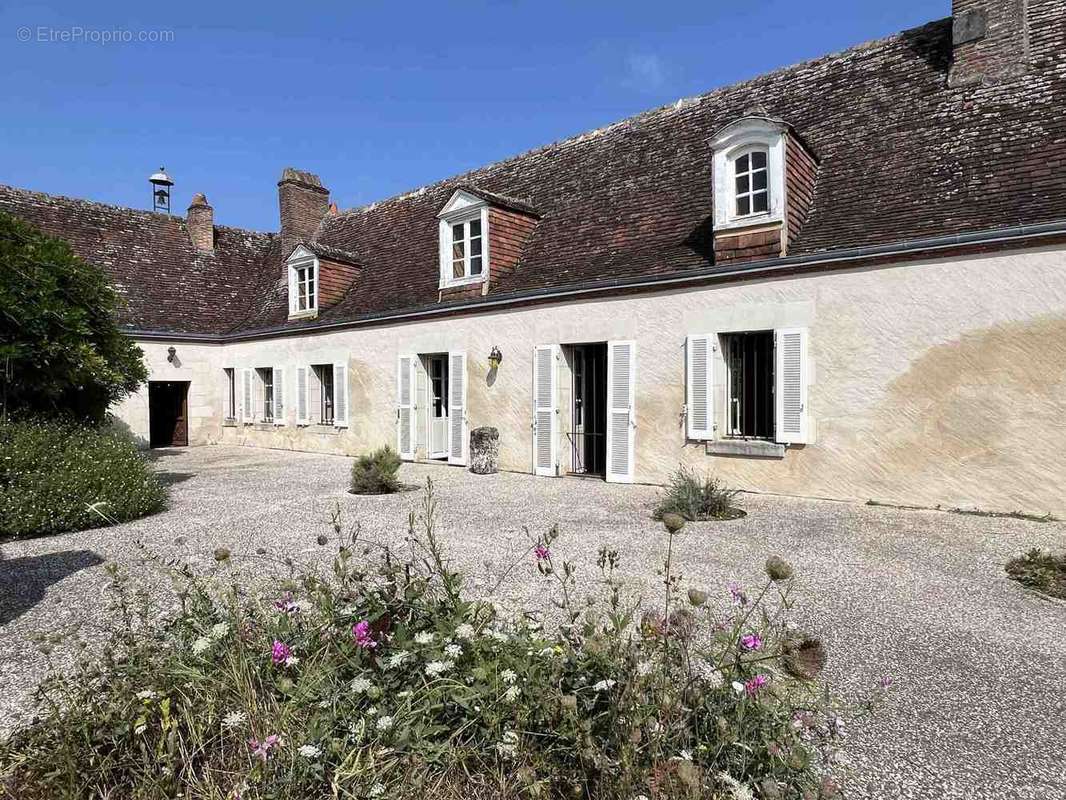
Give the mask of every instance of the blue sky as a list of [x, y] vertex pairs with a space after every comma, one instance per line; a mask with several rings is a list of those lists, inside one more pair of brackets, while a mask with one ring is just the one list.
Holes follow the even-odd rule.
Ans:
[[[318, 173], [342, 209], [376, 200], [695, 94], [949, 15], [950, 1], [765, 0], [751, 3], [693, 2], [434, 2], [256, 3], [237, 1], [158, 3], [19, 3], [0, 7], [0, 92], [4, 99], [0, 143], [0, 183], [142, 208], [151, 203], [147, 176], [163, 163], [175, 180], [174, 209], [183, 214], [193, 192], [204, 191], [215, 209], [215, 222], [269, 231], [276, 228], [276, 181], [287, 164]], [[103, 41], [106, 37], [133, 37], [131, 42]]]

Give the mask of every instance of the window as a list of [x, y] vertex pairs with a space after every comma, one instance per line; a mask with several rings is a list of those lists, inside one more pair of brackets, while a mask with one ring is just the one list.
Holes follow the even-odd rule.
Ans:
[[487, 278], [490, 263], [489, 244], [489, 214], [487, 201], [464, 190], [457, 190], [439, 214], [440, 258], [440, 288], [482, 282]]
[[313, 316], [317, 313], [319, 289], [318, 274], [319, 261], [316, 255], [306, 247], [301, 245], [296, 248], [288, 259], [288, 274], [289, 312], [290, 316]]
[[316, 414], [319, 424], [328, 425], [334, 424], [334, 369], [332, 364], [313, 365], [312, 370], [315, 377], [314, 385], [318, 386], [317, 398], [312, 394], [312, 420]]
[[294, 267], [294, 279], [296, 291], [295, 306], [294, 310], [298, 312], [316, 309], [316, 297], [315, 266], [313, 262], [307, 265]]
[[259, 378], [261, 391], [260, 400], [261, 420], [265, 422], [273, 422], [274, 418], [274, 370], [271, 368], [258, 368], [256, 371]]
[[235, 377], [235, 370], [232, 368], [224, 368], [224, 375], [225, 379], [224, 386], [224, 418], [228, 421], [232, 421], [236, 419], [237, 415]]
[[773, 331], [722, 334], [721, 339], [726, 370], [726, 436], [773, 440], [775, 432], [775, 359]]
[[766, 149], [754, 149], [735, 158], [734, 165], [736, 216], [740, 217], [749, 215], [766, 213], [769, 208], [767, 153]]
[[472, 278], [482, 274], [482, 235], [481, 220], [478, 218], [451, 225], [452, 233], [452, 278], [457, 279]]

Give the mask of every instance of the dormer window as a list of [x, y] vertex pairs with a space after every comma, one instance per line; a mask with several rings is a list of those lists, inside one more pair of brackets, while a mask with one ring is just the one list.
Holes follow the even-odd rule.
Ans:
[[440, 235], [440, 288], [480, 283], [487, 279], [489, 271], [489, 204], [482, 198], [461, 189], [455, 192], [442, 211], [438, 214]]
[[714, 225], [717, 231], [783, 222], [784, 217], [785, 145], [787, 126], [784, 122], [766, 117], [750, 116], [727, 125], [716, 134], [713, 141]]
[[460, 281], [477, 278], [483, 274], [483, 247], [482, 222], [480, 214], [475, 218], [451, 224], [451, 279]]
[[288, 274], [289, 317], [313, 316], [317, 314], [319, 303], [318, 279], [319, 275], [319, 259], [313, 252], [301, 245], [294, 250], [287, 262]]
[[766, 148], [756, 148], [735, 157], [732, 162], [734, 173], [736, 218], [769, 212], [768, 172], [767, 167], [768, 160]]

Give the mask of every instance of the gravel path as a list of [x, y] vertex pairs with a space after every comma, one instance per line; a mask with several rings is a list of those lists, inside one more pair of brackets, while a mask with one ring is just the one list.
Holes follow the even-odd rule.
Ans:
[[[1034, 546], [1066, 548], [1066, 526], [745, 494], [740, 501], [750, 514], [743, 520], [689, 526], [675, 546], [685, 581], [723, 593], [730, 580], [757, 583], [765, 556], [778, 552], [794, 563], [800, 588], [802, 621], [825, 641], [830, 651], [829, 680], [847, 697], [889, 674], [896, 682], [885, 706], [851, 734], [846, 754], [849, 796], [876, 798], [1066, 798], [1066, 698], [1066, 605], [1040, 599], [1007, 579], [1002, 566], [1010, 556]], [[209, 562], [212, 549], [223, 544], [238, 553], [264, 546], [276, 552], [315, 557], [325, 552], [315, 544], [335, 503], [370, 536], [402, 539], [408, 512], [420, 504], [420, 492], [374, 498], [343, 493], [350, 459], [245, 448], [207, 447], [156, 452], [157, 466], [173, 487], [171, 509], [157, 516], [117, 527], [3, 545], [0, 574], [0, 727], [9, 728], [25, 716], [32, 689], [45, 667], [30, 638], [72, 624], [99, 624], [106, 614], [101, 600], [106, 559], [136, 565], [135, 537], [159, 552]], [[477, 476], [444, 466], [404, 465], [404, 479], [419, 484], [431, 475], [438, 488], [442, 540], [476, 592], [485, 592], [528, 541], [522, 527], [541, 532], [556, 521], [564, 535], [555, 548], [579, 565], [580, 575], [593, 577], [599, 547], [617, 548], [631, 580], [653, 591], [665, 538], [646, 512], [659, 491], [653, 487], [609, 485], [598, 481], [537, 479], [524, 475]], [[509, 599], [543, 607], [542, 591], [525, 564], [511, 573], [502, 591]]]

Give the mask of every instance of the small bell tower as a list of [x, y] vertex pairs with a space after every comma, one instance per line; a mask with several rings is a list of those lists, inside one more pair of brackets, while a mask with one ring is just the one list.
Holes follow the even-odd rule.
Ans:
[[161, 166], [158, 172], [150, 176], [149, 181], [153, 187], [152, 193], [153, 211], [158, 211], [171, 214], [171, 188], [175, 183], [165, 171], [165, 168]]

